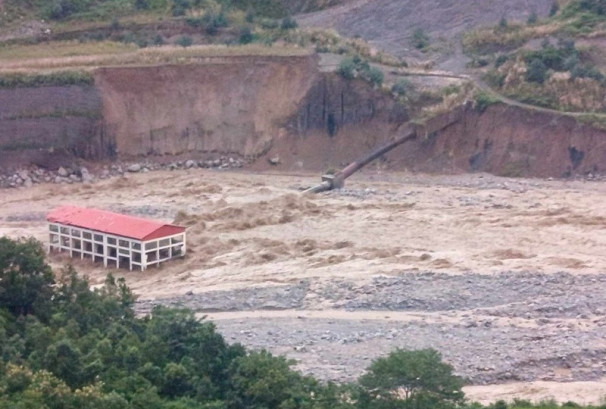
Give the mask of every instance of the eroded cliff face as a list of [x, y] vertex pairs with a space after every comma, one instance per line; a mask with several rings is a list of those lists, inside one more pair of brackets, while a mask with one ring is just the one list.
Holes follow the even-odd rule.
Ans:
[[[321, 172], [331, 167], [337, 169], [403, 134], [411, 113], [389, 95], [360, 80], [346, 81], [336, 74], [319, 72], [315, 56], [294, 57], [237, 57], [207, 58], [195, 64], [163, 66], [102, 68], [95, 73], [95, 86], [82, 86], [5, 89], [0, 91], [0, 169], [33, 164], [52, 168], [78, 158], [93, 160], [120, 159], [124, 160], [179, 155], [193, 158], [197, 156], [233, 154], [257, 159], [254, 168], [269, 168], [267, 158], [279, 157], [278, 170], [308, 170]], [[588, 173], [604, 173], [606, 166], [606, 131], [580, 123], [573, 118], [495, 104], [481, 114], [468, 105], [431, 120], [430, 128], [420, 132], [417, 139], [397, 148], [371, 165], [385, 169], [448, 173], [481, 171], [508, 176], [558, 177]]]
[[104, 122], [108, 133], [115, 139], [117, 152], [120, 157], [147, 155], [173, 155], [215, 152], [222, 153], [234, 153], [244, 156], [257, 156], [266, 151], [279, 133], [284, 121], [295, 113], [300, 102], [317, 79], [316, 61], [313, 56], [283, 58], [277, 57], [251, 57], [209, 58], [199, 64], [152, 67], [104, 68], [97, 71], [95, 81], [103, 101]]
[[606, 131], [580, 123], [574, 118], [546, 113], [526, 110], [521, 108], [498, 104], [489, 107], [483, 114], [469, 108], [458, 122], [440, 132], [426, 135], [398, 152], [396, 156], [392, 156], [394, 167], [422, 171], [446, 173], [482, 171], [505, 176], [565, 177], [576, 174], [606, 173]]
[[[565, 177], [587, 173], [602, 174], [606, 173], [606, 131], [580, 122], [574, 118], [498, 104], [490, 107], [481, 114], [469, 103], [430, 120], [426, 128], [420, 128], [416, 139], [395, 149], [371, 165], [383, 169], [441, 173], [486, 172], [504, 176], [549, 177]], [[275, 144], [270, 154], [279, 155], [287, 169], [323, 170], [342, 166], [365, 155], [400, 136], [406, 129], [407, 112], [388, 98], [384, 98], [356, 85], [337, 85], [333, 83], [322, 87], [327, 93], [310, 92], [312, 106], [303, 104], [287, 135]], [[346, 103], [353, 98], [359, 102], [355, 104]], [[325, 81], [340, 81], [333, 78]], [[333, 125], [332, 114], [336, 119]]]
[[43, 166], [48, 165], [53, 158], [59, 156], [64, 160], [66, 156], [74, 155], [87, 159], [94, 159], [111, 155], [112, 147], [105, 144], [102, 117], [102, 101], [96, 88], [91, 86], [63, 86], [55, 87], [0, 89], [0, 167], [23, 163], [33, 163]]

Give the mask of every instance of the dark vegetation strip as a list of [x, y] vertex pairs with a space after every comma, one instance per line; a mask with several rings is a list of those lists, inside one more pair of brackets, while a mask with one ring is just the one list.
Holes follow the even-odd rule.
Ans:
[[0, 74], [0, 88], [18, 88], [37, 87], [60, 86], [68, 86], [72, 85], [81, 86], [90, 86], [94, 85], [94, 77], [92, 73], [83, 71], [59, 71], [50, 73], [20, 73]]

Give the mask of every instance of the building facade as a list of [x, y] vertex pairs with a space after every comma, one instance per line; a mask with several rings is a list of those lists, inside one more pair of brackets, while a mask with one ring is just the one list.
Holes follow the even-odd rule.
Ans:
[[161, 263], [172, 259], [185, 256], [186, 250], [186, 232], [184, 227], [159, 222], [97, 209], [83, 208], [72, 206], [63, 206], [52, 211], [46, 216], [49, 223], [49, 251], [69, 252], [70, 257], [85, 259], [90, 259], [95, 262], [102, 262], [105, 267], [110, 267], [146, 270], [149, 266], [157, 266]]

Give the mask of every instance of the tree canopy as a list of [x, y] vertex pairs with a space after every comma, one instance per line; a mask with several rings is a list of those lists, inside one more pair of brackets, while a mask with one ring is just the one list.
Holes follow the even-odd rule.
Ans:
[[[442, 357], [437, 351], [430, 349], [412, 351], [397, 349], [385, 357], [375, 360], [369, 368], [367, 373], [360, 378], [360, 384], [366, 397], [366, 401], [383, 402], [390, 402], [416, 409], [454, 407], [462, 402], [464, 397], [462, 390], [463, 384], [462, 379], [454, 375], [452, 366], [442, 362]], [[374, 407], [369, 403], [368, 407]]]

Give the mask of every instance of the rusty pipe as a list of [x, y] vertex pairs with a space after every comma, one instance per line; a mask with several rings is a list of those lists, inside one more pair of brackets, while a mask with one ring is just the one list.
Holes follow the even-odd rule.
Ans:
[[314, 193], [318, 193], [343, 187], [345, 180], [357, 171], [369, 163], [400, 145], [416, 138], [416, 132], [414, 128], [410, 128], [404, 135], [392, 142], [379, 148], [362, 158], [351, 163], [340, 171], [333, 175], [322, 175], [322, 183], [306, 190], [305, 192]]

